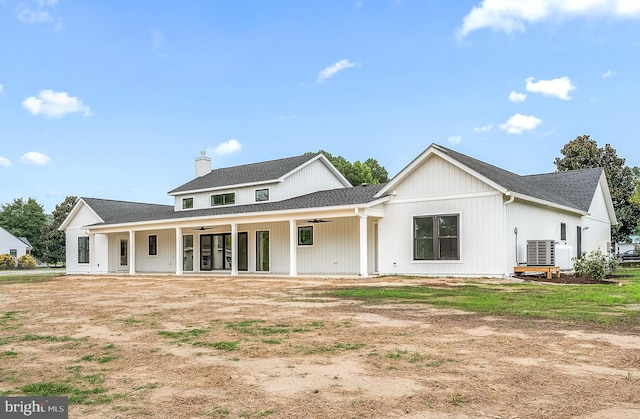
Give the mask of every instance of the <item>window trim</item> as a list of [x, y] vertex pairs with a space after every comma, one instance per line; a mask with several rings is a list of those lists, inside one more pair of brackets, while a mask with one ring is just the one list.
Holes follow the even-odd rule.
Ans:
[[[315, 230], [313, 225], [304, 225], [302, 226], [298, 226], [297, 237], [297, 246], [304, 247], [313, 247], [315, 244]], [[311, 231], [310, 239], [310, 243], [303, 243], [301, 239], [301, 232], [308, 229], [312, 230]]]
[[[234, 205], [235, 203], [235, 197], [236, 193], [234, 192], [226, 192], [228, 193], [212, 194], [210, 198], [211, 200], [211, 206], [215, 206]], [[214, 201], [216, 197], [221, 197], [223, 202], [219, 203], [215, 203]], [[233, 198], [232, 202], [227, 202], [229, 196]]]
[[14, 258], [15, 258], [19, 257], [17, 255], [17, 249], [9, 249], [9, 255]]
[[[270, 189], [268, 188], [264, 188], [260, 189], [256, 189], [255, 192], [255, 202], [265, 202], [270, 200], [269, 193], [270, 195]], [[260, 192], [266, 192], [266, 197], [263, 199], [259, 199], [258, 194]]]
[[[461, 213], [436, 213], [434, 214], [413, 215], [412, 220], [412, 262], [425, 263], [423, 262], [452, 263], [457, 263], [462, 261], [461, 254], [461, 248], [460, 225]], [[456, 241], [456, 258], [443, 258], [439, 256], [439, 246], [441, 237], [438, 236], [437, 220], [441, 217], [456, 217], [456, 236], [449, 236], [450, 238], [455, 237]], [[433, 253], [433, 258], [429, 259], [423, 258], [417, 258], [416, 219], [425, 219], [427, 218], [432, 219], [433, 231], [432, 243]]]
[[183, 210], [188, 209], [193, 209], [194, 205], [194, 198], [192, 197], [185, 197], [187, 198], [182, 198], [182, 208]]
[[[77, 243], [78, 245], [78, 264], [90, 264], [90, 240], [89, 236], [80, 236]], [[81, 242], [85, 242], [86, 244], [85, 246], [81, 246]]]
[[[149, 234], [148, 237], [148, 256], [158, 256], [158, 235], [156, 234]], [[153, 239], [153, 244], [152, 241], [152, 237]]]

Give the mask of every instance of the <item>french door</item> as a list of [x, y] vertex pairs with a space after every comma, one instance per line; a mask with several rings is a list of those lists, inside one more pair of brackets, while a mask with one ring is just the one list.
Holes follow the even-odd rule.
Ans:
[[[200, 271], [223, 270], [230, 270], [232, 266], [232, 259], [231, 250], [232, 242], [230, 233], [223, 233], [219, 234], [209, 234], [200, 236]], [[237, 254], [238, 260], [238, 270], [243, 271], [248, 270], [247, 249], [247, 232], [238, 233], [238, 250]]]

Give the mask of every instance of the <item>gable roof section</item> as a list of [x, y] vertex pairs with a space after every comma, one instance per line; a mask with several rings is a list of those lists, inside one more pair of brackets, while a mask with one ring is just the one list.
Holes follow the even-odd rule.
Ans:
[[216, 169], [205, 175], [194, 179], [168, 192], [169, 195], [176, 195], [185, 192], [197, 191], [215, 189], [240, 185], [270, 182], [276, 182], [315, 160], [321, 159], [330, 169], [346, 186], [350, 186], [348, 182], [328, 161], [321, 153], [309, 153], [303, 155], [268, 161]]
[[584, 213], [588, 211], [601, 176], [603, 172], [603, 168], [586, 169], [535, 175], [522, 176], [457, 152], [436, 144], [433, 144], [407, 166], [382, 189], [379, 194], [386, 193], [403, 179], [431, 155], [437, 155], [487, 183], [501, 192], [508, 195], [518, 195], [519, 198], [532, 201], [542, 201], [559, 207]]
[[100, 226], [155, 221], [169, 221], [193, 218], [260, 213], [346, 206], [365, 205], [377, 200], [375, 195], [385, 184], [380, 184], [319, 191], [281, 201], [246, 205], [232, 205], [185, 211], [174, 211], [174, 207], [170, 205], [149, 204], [133, 202], [108, 200], [93, 198], [81, 198], [103, 221], [92, 226]]

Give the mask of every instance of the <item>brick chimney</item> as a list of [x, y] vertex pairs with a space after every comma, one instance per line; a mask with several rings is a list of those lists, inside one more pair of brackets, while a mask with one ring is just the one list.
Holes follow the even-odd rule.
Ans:
[[201, 151], [201, 156], [195, 159], [195, 177], [197, 178], [205, 175], [211, 172], [211, 158], [206, 157], [206, 151]]

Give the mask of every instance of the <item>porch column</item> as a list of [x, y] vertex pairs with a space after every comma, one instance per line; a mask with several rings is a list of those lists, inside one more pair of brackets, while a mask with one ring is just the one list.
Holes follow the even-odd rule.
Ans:
[[237, 245], [238, 239], [237, 240], [238, 231], [238, 227], [236, 223], [232, 223], [231, 226], [231, 276], [238, 276], [238, 262], [237, 257], [238, 259], [237, 251], [238, 243]]
[[290, 267], [289, 276], [297, 276], [297, 243], [296, 224], [296, 220], [289, 220], [290, 234]]
[[136, 269], [135, 268], [136, 259], [135, 244], [135, 231], [131, 230], [129, 232], [129, 274], [131, 275], [135, 274]]
[[368, 277], [368, 271], [367, 267], [368, 263], [367, 256], [367, 241], [367, 216], [358, 214], [360, 219], [359, 227], [360, 229], [360, 271], [359, 275], [362, 277]]
[[89, 233], [89, 241], [90, 239], [89, 246], [89, 264], [90, 268], [89, 273], [92, 274], [96, 271], [95, 270], [94, 266], [96, 262], [97, 258], [96, 259], [95, 238], [95, 234], [93, 233]]
[[177, 226], [175, 230], [176, 238], [176, 248], [175, 267], [176, 275], [183, 275], [182, 250], [182, 228]]

